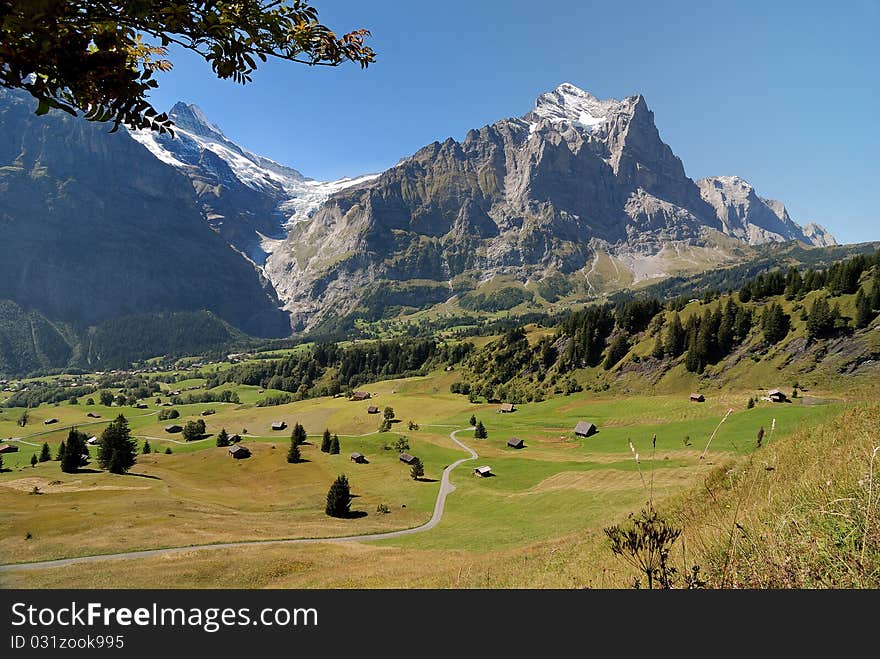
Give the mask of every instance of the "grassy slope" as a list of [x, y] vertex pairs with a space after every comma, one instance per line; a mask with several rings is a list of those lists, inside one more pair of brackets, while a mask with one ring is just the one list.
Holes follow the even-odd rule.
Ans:
[[[461, 455], [448, 439], [449, 426], [465, 426], [474, 412], [491, 432], [488, 440], [470, 440], [498, 476], [486, 480], [471, 477], [467, 463], [453, 476], [458, 489], [449, 499], [443, 523], [431, 533], [362, 546], [228, 551], [259, 567], [219, 575], [217, 551], [158, 560], [170, 585], [367, 585], [572, 585], [585, 574], [580, 560], [581, 572], [546, 573], [547, 565], [532, 564], [526, 571], [511, 569], [535, 556], [596, 542], [603, 526], [641, 505], [650, 481], [659, 499], [681, 492], [718, 464], [746, 452], [758, 427], [778, 418], [778, 438], [831, 416], [839, 407], [801, 405], [745, 407], [746, 394], [712, 398], [704, 405], [692, 404], [680, 395], [654, 398], [580, 394], [521, 407], [514, 415], [500, 415], [494, 405], [472, 405], [463, 397], [446, 393], [455, 373], [436, 373], [429, 377], [377, 383], [368, 387], [379, 406], [392, 405], [401, 420], [415, 419], [422, 429], [407, 433], [415, 453], [425, 460], [428, 478], [436, 478], [444, 466]], [[413, 526], [428, 519], [438, 484], [413, 482], [394, 454], [381, 446], [397, 434], [347, 437], [375, 431], [378, 421], [359, 404], [340, 399], [319, 399], [273, 408], [213, 404], [183, 407], [184, 421], [210, 406], [218, 412], [206, 418], [209, 431], [249, 429], [253, 459], [235, 463], [209, 441], [184, 445], [171, 443], [150, 410], [131, 410], [130, 417], [137, 436], [150, 437], [155, 450], [170, 444], [175, 454], [142, 457], [134, 471], [144, 477], [89, 473], [63, 476], [54, 462], [35, 467], [18, 466], [0, 476], [0, 506], [8, 512], [0, 522], [4, 562], [182, 544], [277, 537], [327, 536]], [[288, 466], [284, 459], [290, 430], [274, 435], [267, 427], [275, 418], [302, 422], [312, 435], [328, 427], [342, 436], [342, 456], [327, 456], [311, 445], [304, 450], [309, 463]], [[2, 577], [11, 584], [38, 585], [51, 575], [66, 585], [149, 584], [148, 572], [121, 579], [131, 561], [102, 564], [100, 576], [91, 570], [63, 577], [55, 570]], [[332, 521], [322, 515], [323, 498], [333, 477], [344, 470], [358, 495], [352, 508], [368, 514], [358, 519]], [[87, 407], [62, 405], [39, 408], [31, 413], [35, 422], [51, 414], [66, 423], [80, 423]], [[334, 573], [325, 557], [369, 555], [370, 569], [347, 575]], [[597, 422], [601, 433], [587, 440], [575, 440], [569, 431], [581, 417]], [[721, 427], [704, 462], [698, 459], [709, 436], [730, 407], [737, 409]], [[354, 466], [345, 456], [355, 449], [368, 454], [370, 465]], [[508, 436], [524, 437], [528, 448], [518, 452], [505, 448]], [[48, 439], [53, 447], [67, 433], [55, 429], [33, 443]], [[641, 474], [630, 456], [628, 438], [641, 454]], [[658, 450], [653, 462], [649, 453], [651, 434], [658, 433]], [[27, 464], [30, 448], [11, 458], [20, 465]], [[392, 507], [389, 515], [374, 514], [380, 501]], [[35, 483], [47, 493], [39, 497], [27, 494]], [[109, 419], [118, 408], [94, 408]], [[474, 576], [462, 577], [461, 566], [473, 566]], [[239, 387], [243, 400], [254, 395], [247, 387]], [[493, 576], [482, 583], [485, 566]], [[16, 419], [16, 409], [4, 413]]]

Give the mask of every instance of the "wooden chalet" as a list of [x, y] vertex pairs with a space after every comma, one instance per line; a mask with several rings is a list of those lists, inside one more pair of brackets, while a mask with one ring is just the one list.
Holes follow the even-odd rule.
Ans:
[[282, 421], [276, 421], [271, 424], [271, 426], [272, 430], [277, 431], [283, 430], [286, 429], [287, 425], [285, 421], [281, 420]]
[[475, 476], [484, 477], [491, 476], [492, 474], [491, 467], [487, 465], [486, 466], [482, 466], [475, 468], [473, 472]]
[[400, 463], [401, 462], [408, 465], [413, 463], [416, 457], [407, 453], [400, 453], [399, 456]]
[[379, 407], [375, 406], [369, 406], [367, 409], [368, 414], [377, 414], [380, 412]]
[[179, 433], [183, 431], [183, 427], [179, 425], [175, 424], [164, 427], [165, 432], [174, 434], [175, 433]]
[[787, 395], [780, 390], [776, 389], [768, 391], [768, 397], [772, 402], [779, 403], [785, 402], [788, 400]]
[[521, 449], [525, 447], [524, 441], [523, 439], [514, 437], [507, 441], [507, 446], [511, 448], [517, 449]]
[[19, 451], [19, 447], [15, 445], [9, 444], [3, 443], [5, 444], [0, 444], [0, 454], [14, 453]]
[[361, 391], [356, 391], [352, 393], [350, 400], [355, 401], [362, 401], [367, 400], [371, 398], [371, 394], [369, 392]]
[[705, 402], [705, 397], [703, 394], [693, 393], [690, 396], [690, 401], [692, 402], [696, 402], [700, 403]]
[[246, 447], [240, 444], [236, 444], [229, 447], [228, 452], [233, 458], [238, 459], [242, 459], [247, 458], [251, 456], [250, 450]]
[[592, 423], [583, 421], [579, 421], [574, 430], [575, 435], [582, 437], [589, 437], [597, 433], [598, 431], [597, 427]]
[[366, 459], [364, 455], [358, 452], [355, 452], [350, 455], [350, 461], [361, 464], [366, 462]]
[[502, 403], [502, 404], [499, 410], [500, 413], [512, 413], [516, 411], [516, 407], [511, 403]]

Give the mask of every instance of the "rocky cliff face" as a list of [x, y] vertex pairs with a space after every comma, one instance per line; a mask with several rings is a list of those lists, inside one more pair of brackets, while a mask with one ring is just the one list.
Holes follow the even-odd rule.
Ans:
[[289, 322], [272, 287], [259, 271], [207, 225], [191, 181], [173, 167], [155, 157], [123, 131], [110, 135], [105, 127], [54, 112], [42, 117], [34, 116], [31, 98], [0, 90], [0, 258], [0, 299], [13, 300], [24, 308], [37, 310], [48, 318], [85, 326], [118, 317], [148, 312], [208, 309], [245, 332], [263, 336], [277, 336], [289, 333]]
[[[384, 285], [402, 293], [413, 280], [434, 282], [432, 287], [419, 286], [407, 305], [437, 302], [501, 274], [525, 282], [541, 280], [551, 272], [588, 278], [599, 254], [609, 254], [621, 263], [666, 254], [670, 245], [712, 246], [725, 235], [750, 244], [796, 239], [818, 244], [827, 239], [819, 229], [806, 233], [789, 218], [781, 204], [759, 198], [744, 180], [724, 177], [695, 182], [686, 176], [681, 161], [662, 140], [643, 96], [602, 100], [568, 83], [538, 98], [535, 109], [524, 117], [507, 119], [468, 133], [461, 143], [451, 139], [429, 145], [377, 178], [335, 194], [308, 221], [296, 225], [268, 260], [265, 268], [299, 327], [313, 327], [325, 317], [353, 312], [368, 292]], [[654, 274], [669, 274], [665, 269], [661, 262]]]

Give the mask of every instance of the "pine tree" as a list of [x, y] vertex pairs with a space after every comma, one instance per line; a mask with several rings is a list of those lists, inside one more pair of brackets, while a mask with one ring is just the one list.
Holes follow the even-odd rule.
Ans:
[[676, 358], [683, 354], [686, 346], [686, 338], [679, 314], [676, 312], [673, 316], [668, 326], [665, 344], [665, 353], [671, 357]]
[[75, 428], [71, 428], [68, 435], [63, 456], [61, 460], [61, 470], [66, 473], [76, 473], [80, 467], [85, 466], [88, 462], [88, 456], [87, 439], [86, 435]]
[[230, 444], [230, 439], [228, 433], [225, 428], [222, 428], [217, 437], [216, 442], [216, 447], [228, 447]]
[[484, 439], [488, 437], [487, 431], [482, 421], [478, 421], [475, 427], [475, 431], [474, 436], [479, 439]]
[[874, 314], [871, 308], [871, 300], [864, 294], [862, 289], [860, 288], [855, 299], [856, 312], [855, 325], [856, 329], [862, 329], [868, 326], [874, 318]]
[[870, 303], [873, 310], [880, 311], [880, 262], [874, 268], [874, 273], [871, 282], [871, 286]]
[[292, 436], [289, 450], [287, 456], [287, 462], [293, 464], [301, 462], [301, 453], [299, 447], [295, 440]]
[[764, 310], [761, 323], [765, 340], [772, 345], [782, 340], [788, 335], [790, 328], [790, 317], [786, 314], [778, 303], [770, 303]]
[[421, 479], [424, 475], [424, 467], [422, 462], [418, 457], [414, 457], [411, 466], [411, 477], [413, 480], [417, 480]]
[[765, 431], [763, 426], [761, 426], [758, 431], [757, 433], [756, 444], [756, 448], [761, 448], [764, 435], [765, 435]]
[[148, 440], [145, 440], [145, 442], [142, 449], [142, 453], [145, 455], [152, 453], [152, 449], [150, 445]]
[[629, 338], [624, 334], [619, 334], [614, 340], [609, 348], [604, 365], [604, 370], [609, 370], [624, 358], [629, 351], [630, 347]]
[[307, 433], [303, 426], [299, 423], [296, 423], [292, 432], [292, 438], [298, 446], [306, 443], [307, 439]]
[[101, 467], [115, 474], [125, 474], [136, 463], [137, 443], [132, 437], [126, 418], [121, 414], [105, 428], [100, 438], [98, 460]]
[[171, 455], [172, 454], [172, 450], [170, 447], [166, 447], [165, 451], [163, 452], [167, 455]]
[[755, 401], [753, 397], [750, 397], [747, 404], [747, 409], [753, 409], [755, 406]]
[[476, 426], [477, 420], [475, 416], [476, 415], [472, 415], [469, 420], [469, 424], [473, 427]]
[[329, 429], [325, 429], [322, 439], [321, 447], [321, 451], [325, 453], [329, 453], [331, 445], [332, 440], [331, 435]]
[[663, 359], [664, 355], [665, 355], [664, 344], [661, 336], [658, 334], [656, 338], [652, 352], [652, 356], [656, 359]]
[[40, 462], [46, 462], [51, 460], [51, 456], [50, 449], [48, 443], [44, 443], [42, 447], [39, 459]]
[[338, 455], [340, 452], [340, 445], [338, 435], [334, 434], [331, 441], [329, 452], [332, 455]]
[[59, 446], [56, 456], [55, 461], [63, 461], [64, 457], [66, 453], [66, 443], [62, 440]]
[[38, 459], [36, 454], [32, 454], [31, 457], [30, 462], [32, 467], [35, 467], [38, 462]]
[[331, 486], [327, 494], [325, 512], [328, 516], [342, 518], [349, 516], [350, 512], [351, 498], [349, 482], [345, 475], [339, 475]]

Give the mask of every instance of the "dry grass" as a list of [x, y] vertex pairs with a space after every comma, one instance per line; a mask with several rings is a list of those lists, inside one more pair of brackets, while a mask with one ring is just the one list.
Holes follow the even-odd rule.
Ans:
[[675, 516], [685, 529], [684, 539], [694, 562], [701, 563], [713, 587], [780, 588], [880, 588], [880, 529], [877, 497], [870, 494], [877, 488], [877, 474], [870, 475], [871, 457], [880, 441], [876, 430], [880, 421], [880, 403], [855, 406], [833, 420], [769, 445], [738, 465], [717, 469], [702, 487], [703, 497], [697, 493], [681, 503]]

